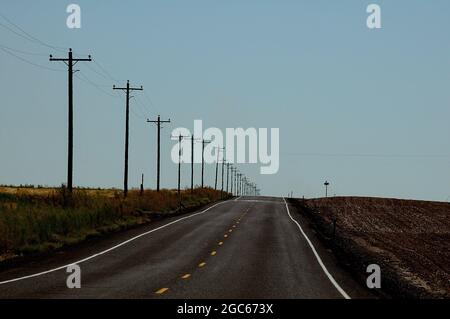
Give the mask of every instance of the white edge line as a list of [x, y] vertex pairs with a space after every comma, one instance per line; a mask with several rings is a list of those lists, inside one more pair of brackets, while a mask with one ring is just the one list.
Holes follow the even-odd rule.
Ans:
[[235, 198], [234, 201], [238, 201], [242, 196], [238, 196], [240, 197]]
[[287, 203], [284, 197], [283, 198], [284, 202], [287, 210], [287, 212], [290, 218], [298, 227], [302, 234], [305, 238], [314, 254], [319, 264], [326, 275], [330, 281], [344, 298], [347, 299], [351, 299], [351, 298], [340, 286], [329, 272], [323, 262], [321, 258], [317, 252], [314, 246], [298, 222], [291, 216], [289, 208]]
[[179, 222], [186, 219], [205, 213], [211, 209], [221, 204], [228, 202], [229, 201], [220, 202], [215, 204], [204, 210], [193, 214], [188, 216], [183, 217], [171, 222], [136, 236], [129, 239], [125, 241], [110, 248], [90, 256], [78, 261], [56, 268], [34, 274], [17, 278], [12, 279], [0, 282], [0, 285], [2, 285], [27, 279], [40, 276], [57, 271], [64, 269], [72, 265], [80, 264], [97, 257], [105, 254], [120, 247], [129, 243], [139, 238], [162, 229]]

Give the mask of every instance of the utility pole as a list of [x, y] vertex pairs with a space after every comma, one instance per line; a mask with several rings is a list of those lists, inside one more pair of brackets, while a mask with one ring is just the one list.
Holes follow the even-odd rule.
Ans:
[[192, 135], [191, 138], [191, 194], [193, 194], [194, 184], [194, 135]]
[[121, 88], [116, 87], [114, 84], [113, 89], [114, 90], [121, 90], [125, 91], [126, 95], [126, 119], [125, 142], [125, 151], [124, 184], [124, 197], [127, 197], [128, 191], [128, 164], [129, 142], [129, 108], [130, 92], [135, 91], [142, 91], [143, 87], [138, 88], [130, 87], [130, 83], [128, 79], [126, 87]]
[[160, 115], [158, 115], [158, 119], [156, 120], [151, 120], [147, 119], [147, 122], [150, 123], [156, 123], [157, 127], [157, 192], [161, 191], [160, 190], [160, 143], [160, 137], [161, 127], [161, 123], [170, 123], [171, 121], [170, 119], [166, 120], [161, 120]]
[[221, 199], [223, 198], [224, 184], [224, 170], [225, 162], [226, 162], [224, 157], [226, 156], [223, 156], [222, 161], [222, 170], [221, 187]]
[[239, 196], [239, 188], [238, 188], [239, 174], [240, 174], [238, 170], [236, 170], [235, 177], [235, 192], [236, 196]]
[[203, 144], [203, 140], [199, 139], [195, 139], [193, 134], [191, 137], [191, 194], [193, 194], [194, 186], [194, 149], [194, 142], [200, 140], [201, 140]]
[[215, 176], [215, 190], [217, 190], [218, 174], [219, 159], [220, 151], [226, 148], [222, 147], [216, 147], [217, 151], [216, 169]]
[[233, 167], [231, 167], [231, 174], [230, 189], [231, 187], [230, 191], [232, 196], [234, 195], [233, 190], [234, 178], [234, 174], [235, 168]]
[[142, 174], [141, 179], [140, 192], [141, 196], [143, 195], [144, 191], [144, 174]]
[[218, 169], [219, 155], [220, 151], [218, 147], [217, 150], [217, 158], [216, 163], [215, 178], [215, 190], [217, 190], [217, 185]]
[[325, 185], [326, 192], [325, 196], [326, 195], [325, 197], [327, 198], [327, 190], [330, 183], [327, 181], [323, 184]]
[[241, 174], [240, 178], [239, 179], [239, 193], [242, 197], [243, 194], [242, 193], [242, 182], [244, 178], [244, 174]]
[[68, 54], [68, 58], [54, 58], [51, 54], [49, 61], [61, 61], [65, 63], [68, 67], [68, 159], [67, 182], [67, 187], [70, 194], [72, 193], [73, 187], [73, 76], [74, 72], [72, 67], [79, 62], [88, 62], [92, 61], [90, 54], [87, 59], [73, 58], [72, 50], [70, 47]]
[[[178, 187], [177, 189], [179, 197], [180, 197], [181, 193], [180, 191], [181, 181], [181, 155], [182, 151], [181, 146], [182, 138], [183, 138], [181, 134], [179, 136], [179, 155], [178, 172]], [[181, 203], [181, 200], [180, 201]]]
[[240, 196], [241, 194], [240, 192], [241, 188], [240, 190], [241, 182], [241, 178], [242, 174], [240, 173], [238, 173], [237, 186], [237, 195]]
[[242, 178], [242, 174], [239, 174], [238, 183], [238, 192], [239, 196], [243, 195], [241, 194]]
[[226, 182], [227, 180], [226, 185], [226, 193], [229, 193], [229, 175], [230, 167], [231, 163], [227, 163], [227, 177]]
[[178, 169], [178, 185], [177, 190], [179, 198], [180, 205], [181, 207], [181, 162], [182, 148], [181, 143], [183, 139], [183, 138], [187, 138], [187, 136], [184, 136], [180, 134], [178, 137], [176, 137], [178, 140], [179, 146], [179, 150]]
[[202, 139], [202, 165], [201, 182], [201, 187], [203, 190], [204, 186], [204, 154], [205, 144], [211, 143], [211, 141], [206, 140]]

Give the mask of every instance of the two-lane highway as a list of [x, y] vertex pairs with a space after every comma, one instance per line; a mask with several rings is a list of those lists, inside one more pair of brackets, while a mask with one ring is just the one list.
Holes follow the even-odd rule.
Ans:
[[[199, 212], [154, 223], [138, 229], [132, 230], [12, 270], [0, 272], [0, 298], [300, 298], [325, 298], [370, 297], [369, 293], [350, 278], [348, 274], [338, 267], [331, 253], [322, 248], [296, 214], [292, 213], [283, 198], [246, 197], [219, 203]], [[81, 267], [81, 289], [69, 289], [66, 285], [67, 276], [66, 267], [74, 262]]]

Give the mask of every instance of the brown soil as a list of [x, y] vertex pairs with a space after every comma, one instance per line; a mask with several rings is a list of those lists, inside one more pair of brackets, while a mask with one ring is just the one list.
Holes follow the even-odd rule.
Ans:
[[[450, 298], [450, 203], [376, 198], [342, 197], [315, 199], [304, 201], [298, 201], [298, 205], [304, 208], [320, 232], [341, 254], [348, 264], [357, 269], [363, 278], [363, 272], [368, 264], [375, 263], [381, 265], [382, 277], [382, 288], [386, 290], [393, 296], [401, 297], [436, 298]], [[336, 218], [336, 232], [333, 240], [333, 222]]]

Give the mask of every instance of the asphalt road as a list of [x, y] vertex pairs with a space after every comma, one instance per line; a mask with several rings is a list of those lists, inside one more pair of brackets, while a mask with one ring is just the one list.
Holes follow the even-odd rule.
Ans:
[[[348, 273], [340, 269], [332, 254], [323, 247], [298, 214], [280, 198], [246, 197], [220, 203], [200, 212], [155, 222], [149, 225], [117, 234], [5, 271], [0, 272], [0, 298], [237, 298], [372, 298], [369, 291], [354, 281]], [[66, 266], [76, 262], [81, 268], [81, 289], [68, 289], [66, 283], [67, 277]]]

